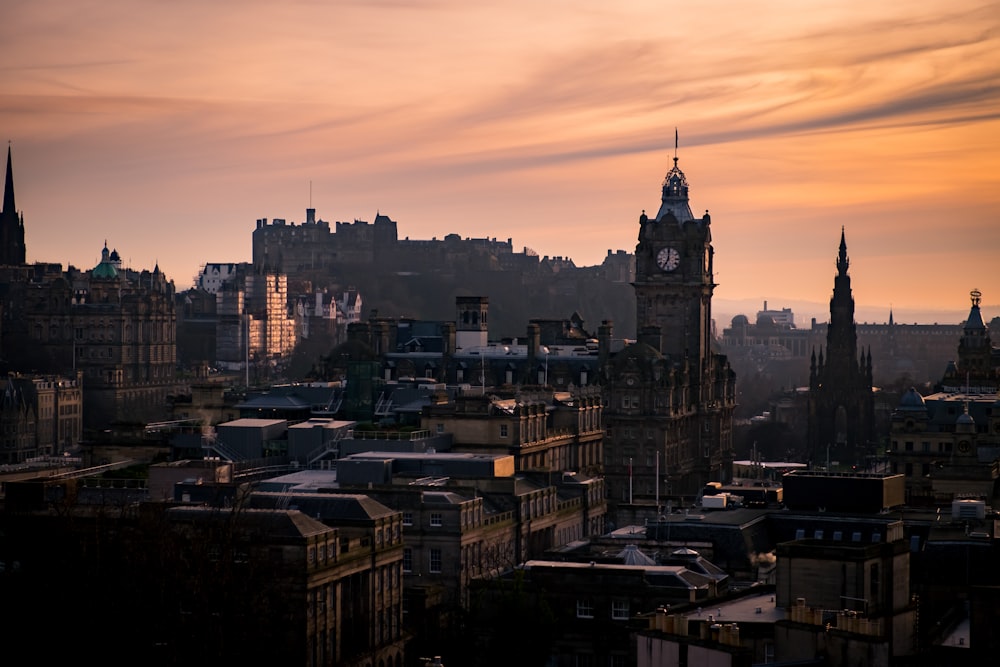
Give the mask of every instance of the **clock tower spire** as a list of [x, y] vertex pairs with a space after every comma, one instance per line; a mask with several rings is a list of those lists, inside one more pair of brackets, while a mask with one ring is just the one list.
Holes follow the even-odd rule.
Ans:
[[725, 357], [712, 350], [711, 301], [714, 288], [710, 216], [693, 217], [689, 204], [689, 186], [675, 153], [672, 166], [663, 181], [660, 208], [653, 219], [641, 212], [635, 256], [636, 339], [602, 361], [602, 385], [605, 396], [605, 476], [612, 513], [617, 511], [619, 501], [632, 503], [634, 490], [651, 501], [661, 493], [685, 496], [697, 495], [708, 481], [726, 482], [731, 476], [732, 446], [732, 417], [735, 406], [735, 376]]
[[692, 215], [689, 203], [689, 184], [675, 154], [673, 167], [668, 171], [662, 186], [661, 205], [654, 219], [647, 218], [644, 210], [640, 218], [639, 240], [636, 250], [636, 280], [634, 284], [637, 304], [637, 338], [650, 339], [650, 333], [659, 330], [659, 352], [679, 359], [687, 357], [701, 365], [711, 354], [711, 298], [715, 287], [712, 270], [713, 252], [708, 211], [700, 220]]

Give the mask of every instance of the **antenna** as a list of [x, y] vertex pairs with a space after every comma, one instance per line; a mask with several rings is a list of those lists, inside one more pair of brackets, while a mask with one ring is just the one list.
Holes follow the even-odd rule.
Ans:
[[678, 130], [676, 126], [675, 127], [675, 153], [674, 158], [676, 162], [677, 159], [678, 147], [679, 139]]

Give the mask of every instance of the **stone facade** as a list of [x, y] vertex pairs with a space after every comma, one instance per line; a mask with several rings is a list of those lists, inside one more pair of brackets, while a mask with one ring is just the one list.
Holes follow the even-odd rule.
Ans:
[[728, 482], [732, 458], [732, 417], [735, 404], [735, 376], [724, 357], [713, 350], [711, 300], [715, 285], [709, 214], [694, 219], [688, 204], [688, 184], [674, 157], [674, 165], [663, 182], [661, 208], [654, 219], [642, 213], [639, 220], [635, 283], [637, 333], [635, 341], [612, 353], [613, 324], [605, 321], [599, 334], [602, 388], [606, 403], [605, 414], [604, 469], [609, 489], [609, 501], [614, 504], [634, 502], [637, 496], [650, 500], [662, 494], [694, 496], [709, 480]]
[[825, 353], [821, 347], [817, 358], [814, 350], [810, 365], [807, 447], [809, 459], [816, 464], [836, 461], [845, 466], [864, 464], [868, 456], [874, 454], [876, 445], [871, 350], [858, 352], [856, 326], [854, 319], [854, 304], [848, 272], [849, 262], [845, 237], [842, 229], [833, 295], [830, 301], [831, 320], [827, 333]]

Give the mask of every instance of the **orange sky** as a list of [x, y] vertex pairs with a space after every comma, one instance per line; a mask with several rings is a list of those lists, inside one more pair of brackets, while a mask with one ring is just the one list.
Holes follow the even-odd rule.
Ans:
[[600, 263], [608, 250], [635, 250], [638, 214], [658, 208], [660, 185], [673, 157], [674, 127], [680, 128], [680, 165], [691, 183], [691, 210], [712, 212], [717, 276], [716, 307], [743, 299], [777, 308], [805, 301], [819, 303], [819, 313], [796, 306], [797, 321], [819, 316], [831, 293], [841, 225], [845, 225], [859, 319], [926, 320], [942, 309], [967, 314], [969, 290], [982, 289], [984, 316], [1000, 316], [1000, 3], [972, 0], [618, 2], [506, 0], [502, 3], [435, 1], [294, 2], [173, 0], [38, 0], [6, 4], [0, 24], [0, 129], [13, 143], [17, 207], [25, 213], [28, 260], [96, 265], [105, 238], [135, 268], [159, 266], [184, 290], [204, 262], [250, 261], [251, 233], [258, 217], [301, 221], [311, 200], [322, 220], [372, 220], [377, 210], [397, 220], [401, 237], [512, 237], [515, 248], [572, 257], [579, 266]]

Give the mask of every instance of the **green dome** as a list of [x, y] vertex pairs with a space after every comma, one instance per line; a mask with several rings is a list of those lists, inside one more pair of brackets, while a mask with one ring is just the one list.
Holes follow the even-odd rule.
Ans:
[[101, 261], [91, 272], [91, 277], [94, 279], [113, 279], [118, 277], [118, 270], [110, 263]]

